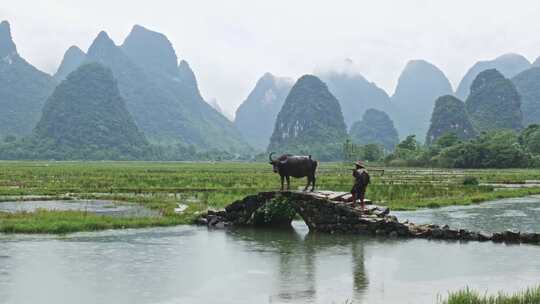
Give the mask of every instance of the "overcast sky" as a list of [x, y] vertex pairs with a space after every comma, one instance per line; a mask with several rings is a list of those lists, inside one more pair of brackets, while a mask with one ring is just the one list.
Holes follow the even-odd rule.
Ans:
[[121, 44], [133, 25], [138, 24], [167, 35], [173, 44], [180, 59], [186, 59], [195, 71], [203, 96], [208, 99], [215, 98], [231, 114], [246, 97], [259, 77], [266, 72], [296, 78], [303, 74], [342, 65], [345, 58], [353, 59], [357, 71], [392, 94], [400, 71], [409, 59], [425, 59], [442, 69], [455, 87], [468, 68], [477, 60], [490, 59], [507, 52], [519, 53], [533, 61], [540, 53], [540, 1], [464, 0], [353, 0], [349, 1], [285, 0], [215, 0], [173, 1], [157, 0], [149, 1], [127, 0], [2, 0], [0, 4], [0, 19], [10, 21], [14, 38], [20, 54], [37, 67], [49, 73], [54, 73], [66, 49], [72, 45], [77, 45], [85, 51], [100, 30], [106, 30], [117, 44]]

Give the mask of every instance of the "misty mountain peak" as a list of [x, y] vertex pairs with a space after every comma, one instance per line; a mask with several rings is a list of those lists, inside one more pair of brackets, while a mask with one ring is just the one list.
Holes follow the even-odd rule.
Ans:
[[431, 63], [425, 60], [421, 59], [414, 59], [416, 60], [411, 60], [407, 63], [405, 68], [402, 74], [402, 76], [407, 74], [408, 73], [436, 73], [438, 74], [443, 72], [437, 67]]
[[79, 46], [73, 45], [69, 47], [65, 54], [65, 56], [78, 56], [83, 55], [84, 57], [85, 53], [78, 47]]
[[394, 94], [391, 99], [396, 106], [393, 110], [393, 115], [397, 128], [402, 136], [407, 136], [413, 134], [417, 135], [417, 139], [424, 139], [429, 127], [431, 114], [434, 107], [435, 101], [438, 97], [454, 93], [452, 87], [449, 81], [445, 75], [439, 68], [425, 60], [411, 60], [406, 65], [398, 80], [398, 83]]
[[268, 72], [266, 72], [261, 78], [260, 80], [271, 80], [275, 78], [275, 77], [272, 73]]
[[509, 61], [515, 61], [520, 63], [524, 65], [530, 64], [529, 60], [527, 58], [520, 54], [514, 53], [506, 53], [504, 54], [499, 56], [494, 60], [504, 61], [508, 60]]
[[91, 45], [88, 50], [88, 54], [93, 56], [92, 57], [98, 58], [102, 56], [99, 56], [105, 54], [111, 50], [116, 49], [117, 47], [114, 42], [105, 31], [101, 31], [95, 39]]
[[65, 79], [67, 75], [75, 70], [84, 62], [86, 55], [79, 47], [75, 46], [71, 46], [65, 53], [62, 61], [54, 77], [56, 80], [60, 81]]
[[248, 96], [237, 109], [235, 119], [235, 124], [237, 128], [243, 135], [250, 145], [258, 149], [266, 149], [273, 130], [276, 118], [293, 84], [293, 80], [285, 77], [279, 77], [267, 72], [257, 81], [255, 86]]
[[12, 38], [11, 33], [10, 25], [8, 21], [2, 21], [0, 24], [0, 59], [7, 56], [11, 55], [17, 52], [15, 43], [14, 43]]
[[[445, 93], [451, 93], [452, 89], [450, 83], [442, 71], [434, 65], [424, 60], [411, 60], [406, 65], [398, 80], [398, 84], [395, 91], [393, 98], [398, 98], [403, 95], [410, 95], [415, 96], [419, 86], [426, 88], [431, 87], [436, 90], [442, 91]], [[434, 103], [434, 99], [430, 101]], [[443, 95], [443, 94], [436, 96], [437, 97]]]
[[345, 121], [348, 126], [352, 126], [352, 124], [360, 119], [366, 110], [371, 108], [381, 110], [388, 110], [390, 107], [390, 99], [387, 93], [372, 82], [368, 81], [365, 77], [360, 74], [353, 68], [344, 68], [337, 70], [327, 71], [320, 75], [324, 82], [328, 85], [330, 92], [335, 95], [339, 101], [342, 108]]
[[177, 65], [178, 59], [175, 51], [171, 43], [164, 34], [150, 30], [140, 25], [135, 25], [127, 37], [122, 45], [122, 48], [126, 54], [130, 57], [130, 59], [148, 71], [156, 73], [166, 73], [174, 76], [177, 72]]
[[491, 60], [478, 61], [469, 69], [460, 82], [456, 92], [457, 97], [464, 99], [469, 95], [471, 86], [476, 77], [483, 71], [490, 69], [497, 69], [504, 77], [511, 78], [523, 71], [530, 68], [531, 64], [526, 57], [519, 54], [512, 53], [508, 53], [499, 56]]
[[188, 86], [194, 87], [198, 87], [196, 77], [188, 62], [184, 60], [181, 60], [179, 65], [178, 68], [178, 75], [182, 83]]

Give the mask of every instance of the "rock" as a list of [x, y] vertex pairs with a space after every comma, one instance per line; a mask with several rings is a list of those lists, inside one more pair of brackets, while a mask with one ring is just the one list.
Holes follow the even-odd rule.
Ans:
[[491, 240], [494, 242], [503, 242], [504, 238], [503, 239], [503, 234], [501, 233], [493, 233], [492, 236]]
[[487, 241], [492, 240], [493, 236], [492, 235], [480, 232], [479, 234], [478, 232], [478, 240], [482, 242], [483, 241]]
[[431, 237], [435, 239], [441, 239], [443, 236], [443, 230], [439, 228], [435, 228], [431, 230]]
[[463, 240], [470, 240], [472, 236], [471, 232], [468, 231], [463, 229], [459, 229], [458, 234], [460, 239]]
[[218, 216], [214, 215], [207, 215], [207, 220], [208, 226], [212, 226], [216, 225], [219, 221], [219, 220]]
[[519, 243], [520, 241], [520, 233], [518, 232], [514, 232], [509, 230], [502, 232], [502, 237], [504, 241], [504, 242], [511, 243]]
[[214, 227], [214, 228], [221, 229], [225, 228], [226, 225], [225, 222], [219, 222], [215, 224]]
[[198, 218], [195, 222], [196, 225], [205, 226], [209, 225], [208, 224], [208, 222], [206, 218], [202, 217]]
[[389, 237], [393, 238], [397, 238], [398, 237], [398, 233], [395, 231], [393, 231], [389, 233]]
[[526, 243], [539, 243], [540, 241], [540, 234], [536, 233], [521, 233], [520, 236], [521, 242]]
[[377, 229], [375, 232], [376, 235], [379, 236], [384, 236], [386, 235], [386, 231], [382, 229]]

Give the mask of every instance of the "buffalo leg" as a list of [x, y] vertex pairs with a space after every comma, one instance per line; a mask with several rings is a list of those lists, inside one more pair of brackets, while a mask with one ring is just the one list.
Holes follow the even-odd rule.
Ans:
[[290, 177], [288, 176], [286, 176], [287, 186], [287, 190], [290, 190]]
[[315, 188], [316, 178], [315, 176], [312, 176], [311, 181], [312, 185], [311, 192], [313, 192]]
[[303, 192], [307, 191], [308, 188], [311, 182], [311, 178], [309, 177], [307, 177], [307, 183], [303, 191], [305, 191]]
[[281, 182], [281, 191], [285, 190], [284, 189], [284, 176], [280, 176]]

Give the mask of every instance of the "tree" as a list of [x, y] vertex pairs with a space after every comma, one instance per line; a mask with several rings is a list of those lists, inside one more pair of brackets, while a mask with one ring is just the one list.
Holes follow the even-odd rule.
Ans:
[[356, 122], [351, 126], [350, 135], [353, 141], [358, 144], [378, 144], [383, 146], [388, 151], [392, 151], [399, 141], [398, 133], [395, 128], [393, 122], [385, 112], [374, 109], [368, 109], [364, 114], [362, 120]]
[[463, 142], [449, 147], [442, 150], [440, 154], [434, 158], [436, 164], [443, 167], [464, 168], [500, 168], [527, 167], [530, 163], [531, 159], [529, 155], [519, 144], [517, 135], [514, 132], [505, 130], [482, 133], [479, 137], [467, 142]]
[[519, 141], [521, 145], [525, 147], [528, 151], [534, 154], [540, 154], [540, 125], [536, 124], [532, 124], [522, 131], [519, 137]]
[[459, 139], [466, 140], [476, 136], [476, 131], [473, 126], [466, 111], [464, 102], [450, 95], [440, 96], [436, 101], [431, 120], [431, 124], [426, 137], [426, 144], [429, 145], [436, 141], [442, 135], [450, 132], [456, 135]]
[[476, 129], [480, 132], [504, 129], [518, 130], [522, 128], [523, 121], [521, 109], [521, 98], [512, 82], [504, 77], [501, 73], [494, 69], [490, 69], [482, 72], [478, 75], [472, 84], [470, 94], [466, 102], [466, 108]]
[[405, 150], [415, 151], [418, 149], [419, 145], [419, 144], [416, 140], [416, 135], [410, 135], [406, 137], [406, 139], [399, 143], [397, 147], [400, 149]]

